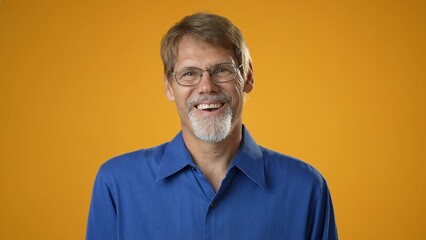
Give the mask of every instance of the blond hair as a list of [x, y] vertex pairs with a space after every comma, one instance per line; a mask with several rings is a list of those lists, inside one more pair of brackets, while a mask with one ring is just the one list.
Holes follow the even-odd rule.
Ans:
[[198, 13], [184, 17], [179, 23], [178, 21], [164, 36], [161, 42], [161, 55], [164, 67], [164, 74], [169, 78], [174, 69], [177, 60], [178, 50], [178, 45], [184, 36], [189, 36], [195, 39], [219, 46], [229, 50], [235, 55], [237, 64], [242, 66], [244, 79], [246, 77], [249, 70], [249, 65], [251, 60], [249, 52], [241, 32], [233, 23], [226, 18], [215, 14], [205, 13]]

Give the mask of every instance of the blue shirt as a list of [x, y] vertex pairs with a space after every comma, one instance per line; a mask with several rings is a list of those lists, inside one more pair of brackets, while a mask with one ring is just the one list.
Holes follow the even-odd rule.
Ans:
[[242, 141], [238, 151], [231, 164], [219, 190], [215, 192], [210, 184], [193, 162], [180, 133], [170, 142], [154, 148], [141, 150], [113, 158], [102, 165], [95, 180], [88, 222], [87, 240], [136, 240], [140, 239], [165, 240], [183, 239], [188, 240], [227, 240], [322, 239], [337, 239], [337, 234], [332, 204], [326, 181], [313, 167], [299, 160], [268, 150], [257, 145], [244, 127]]

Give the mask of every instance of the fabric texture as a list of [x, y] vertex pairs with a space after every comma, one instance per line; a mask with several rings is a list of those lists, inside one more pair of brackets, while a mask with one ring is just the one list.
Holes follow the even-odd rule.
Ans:
[[331, 198], [326, 182], [319, 172], [306, 163], [290, 157], [264, 148], [257, 145], [244, 126], [241, 145], [229, 168], [219, 190], [215, 192], [210, 184], [193, 162], [180, 133], [170, 142], [151, 149], [144, 149], [116, 157], [104, 163], [99, 170], [94, 185], [88, 222], [86, 240], [129, 240], [134, 239], [171, 240], [175, 239], [196, 240], [206, 239], [229, 240], [319, 239], [330, 240], [338, 238]]

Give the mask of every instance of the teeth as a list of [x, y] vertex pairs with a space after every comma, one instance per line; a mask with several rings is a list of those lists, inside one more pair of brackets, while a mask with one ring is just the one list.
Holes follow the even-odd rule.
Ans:
[[214, 103], [212, 104], [200, 104], [195, 107], [198, 107], [196, 108], [200, 110], [211, 109], [216, 109], [221, 107], [223, 105], [220, 103]]

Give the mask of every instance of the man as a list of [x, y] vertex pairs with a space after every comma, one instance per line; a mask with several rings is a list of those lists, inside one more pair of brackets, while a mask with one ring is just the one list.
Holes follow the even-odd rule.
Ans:
[[103, 164], [98, 173], [94, 186], [87, 231], [87, 239], [218, 239], [222, 240], [249, 239], [263, 240], [286, 239], [338, 239], [331, 200], [325, 180], [315, 169], [303, 162], [258, 146], [242, 123], [243, 97], [253, 89], [253, 70], [248, 50], [239, 30], [226, 18], [212, 14], [199, 13], [186, 17], [170, 29], [162, 40], [161, 54], [164, 65], [164, 84], [168, 99], [175, 102], [181, 122], [181, 132], [170, 142], [151, 149], [144, 149], [117, 157]]

